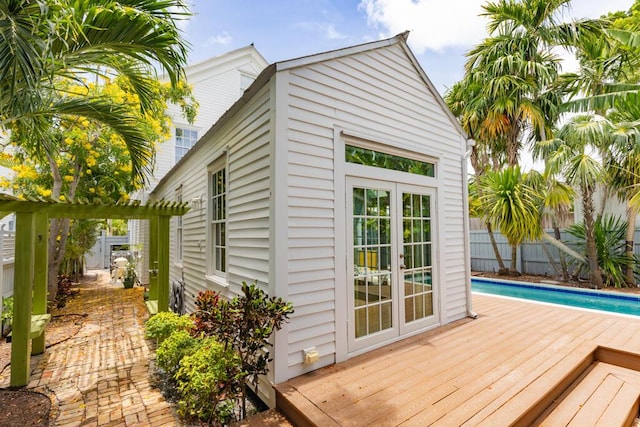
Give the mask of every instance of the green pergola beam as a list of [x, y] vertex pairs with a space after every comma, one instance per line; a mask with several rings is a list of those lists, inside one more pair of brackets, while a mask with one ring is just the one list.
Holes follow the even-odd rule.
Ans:
[[[42, 315], [47, 313], [48, 261], [48, 240], [49, 222], [46, 214], [38, 213], [35, 218], [35, 257], [34, 282], [32, 314], [37, 315]], [[31, 354], [35, 355], [43, 353], [45, 349], [45, 334], [44, 332], [32, 340], [32, 345]]]
[[189, 209], [187, 202], [182, 203], [165, 201], [153, 202], [143, 205], [134, 202], [119, 204], [85, 203], [77, 202], [71, 203], [42, 199], [24, 200], [0, 193], [0, 212], [45, 212], [49, 218], [69, 218], [88, 219], [93, 218], [138, 219], [149, 219], [154, 217], [184, 215]]
[[10, 386], [15, 387], [20, 387], [28, 384], [30, 373], [31, 316], [32, 312], [32, 287], [34, 275], [34, 264], [35, 214], [31, 212], [16, 212], [16, 230], [13, 298], [14, 302], [14, 311], [12, 327], [11, 364]]
[[149, 220], [149, 250], [148, 254], [149, 270], [149, 300], [157, 302], [159, 293], [158, 290], [158, 231], [159, 226], [158, 221], [158, 217], [154, 217]]
[[[160, 201], [142, 205], [138, 202], [104, 204], [98, 201], [91, 203], [85, 201], [70, 203], [55, 201], [48, 199], [21, 199], [10, 195], [0, 194], [0, 212], [16, 212], [16, 239], [14, 281], [14, 312], [12, 337], [10, 386], [20, 387], [28, 384], [30, 373], [30, 346], [34, 355], [43, 352], [45, 345], [44, 332], [35, 337], [37, 331], [43, 331], [49, 318], [47, 314], [48, 218], [95, 218], [146, 219], [150, 221], [151, 234], [149, 264], [149, 269], [157, 269], [155, 282], [150, 277], [150, 298], [157, 301], [158, 311], [167, 311], [169, 300], [169, 221], [172, 216], [184, 215], [189, 209], [187, 203]], [[35, 323], [33, 344], [31, 340], [32, 318]]]
[[169, 249], [170, 243], [169, 234], [170, 230], [169, 225], [169, 221], [170, 217], [162, 216], [158, 218], [157, 248], [158, 270], [158, 281], [157, 285], [158, 289], [158, 312], [165, 312], [169, 310], [169, 295], [170, 291], [169, 278]]

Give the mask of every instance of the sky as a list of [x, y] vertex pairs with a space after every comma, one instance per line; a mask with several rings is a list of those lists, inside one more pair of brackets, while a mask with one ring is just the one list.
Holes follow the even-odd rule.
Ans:
[[[253, 43], [269, 63], [290, 59], [390, 37], [407, 30], [411, 31], [407, 42], [423, 68], [441, 94], [462, 78], [466, 52], [486, 37], [486, 19], [480, 16], [485, 0], [188, 0], [194, 16], [180, 24], [191, 47], [189, 63], [195, 63]], [[573, 0], [569, 9], [564, 12], [567, 19], [594, 18], [611, 11], [628, 10], [634, 0]], [[566, 69], [570, 71], [576, 64], [567, 58]]]

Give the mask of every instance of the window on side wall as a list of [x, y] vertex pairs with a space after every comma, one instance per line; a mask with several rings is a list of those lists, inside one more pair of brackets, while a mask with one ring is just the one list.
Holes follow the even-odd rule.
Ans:
[[[175, 216], [176, 226], [176, 236], [175, 234], [176, 242], [176, 246], [175, 262], [182, 265], [183, 257], [183, 217], [179, 215]], [[182, 193], [182, 187], [180, 186], [176, 191], [175, 198], [176, 202], [181, 203], [183, 202]]]
[[196, 130], [181, 128], [175, 128], [175, 161], [178, 162], [189, 150], [197, 141], [198, 137], [198, 133]]
[[208, 239], [208, 274], [226, 278], [227, 266], [227, 185], [226, 168], [223, 160], [215, 162], [209, 171], [209, 187], [208, 216], [209, 222]]

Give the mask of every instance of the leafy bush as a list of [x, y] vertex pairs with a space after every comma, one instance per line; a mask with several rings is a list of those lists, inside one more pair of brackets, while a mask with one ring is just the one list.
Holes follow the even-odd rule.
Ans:
[[280, 329], [283, 323], [293, 311], [292, 305], [281, 298], [270, 297], [254, 283], [249, 285], [243, 282], [242, 290], [243, 295], [230, 301], [220, 299], [217, 294], [201, 293], [195, 305], [207, 308], [195, 313], [196, 323], [204, 335], [213, 336], [227, 348], [233, 349], [240, 358], [243, 374], [239, 377], [241, 396], [241, 419], [246, 415], [247, 384], [257, 385], [259, 375], [268, 374], [269, 353], [265, 348], [271, 345], [268, 340], [274, 331]]
[[199, 292], [195, 302], [197, 309], [193, 314], [194, 326], [194, 335], [201, 335], [199, 334], [211, 335], [211, 332], [219, 322], [216, 320], [219, 316], [219, 312], [218, 307], [221, 300], [220, 295], [216, 292], [209, 290]]
[[[635, 264], [635, 260], [631, 260], [627, 257], [625, 252], [626, 248], [625, 236], [626, 232], [626, 222], [617, 217], [606, 216], [595, 222], [595, 237], [598, 259], [598, 264], [602, 272], [603, 278], [603, 283], [607, 286], [621, 287], [626, 286], [624, 272], [628, 268], [634, 268]], [[586, 232], [584, 223], [576, 223], [566, 229], [567, 232], [579, 240], [577, 245], [581, 253], [586, 256]], [[586, 265], [579, 264], [578, 267], [577, 275], [585, 274]]]
[[145, 337], [155, 339], [160, 342], [167, 338], [176, 331], [181, 330], [189, 330], [193, 328], [193, 320], [188, 316], [181, 316], [172, 312], [160, 312], [148, 319], [145, 325], [146, 326]]
[[174, 377], [178, 370], [180, 362], [187, 354], [193, 353], [200, 344], [199, 340], [193, 337], [185, 330], [177, 330], [164, 340], [159, 346], [156, 352], [156, 363], [158, 367], [166, 372], [170, 377]]
[[234, 411], [228, 409], [234, 406], [233, 398], [238, 395], [238, 378], [242, 375], [240, 358], [231, 348], [227, 348], [213, 338], [204, 338], [199, 347], [195, 352], [182, 358], [179, 369], [175, 376], [181, 396], [178, 406], [178, 411], [182, 416], [195, 417], [204, 421], [214, 420], [223, 425], [232, 421]]
[[9, 326], [12, 324], [14, 307], [13, 304], [13, 297], [2, 298], [2, 314], [1, 316], [2, 324]]

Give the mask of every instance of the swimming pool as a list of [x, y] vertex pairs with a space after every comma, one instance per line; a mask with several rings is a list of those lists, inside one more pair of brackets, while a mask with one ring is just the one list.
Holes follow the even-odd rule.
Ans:
[[640, 296], [583, 289], [575, 289], [558, 286], [507, 281], [503, 280], [479, 278], [471, 278], [472, 291], [485, 294], [498, 295], [583, 308], [617, 313], [631, 315], [640, 316]]

